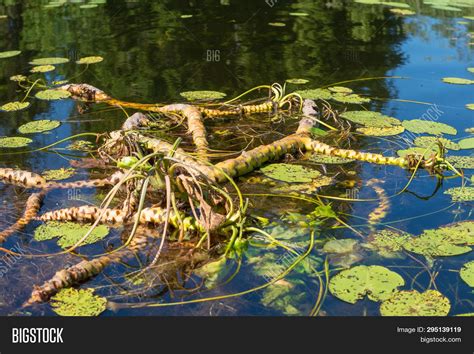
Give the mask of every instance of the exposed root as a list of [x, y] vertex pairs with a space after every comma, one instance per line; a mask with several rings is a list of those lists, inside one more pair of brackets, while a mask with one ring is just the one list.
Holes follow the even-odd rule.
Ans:
[[46, 193], [44, 191], [32, 194], [27, 200], [25, 210], [23, 215], [17, 222], [1, 232], [0, 233], [0, 243], [5, 242], [8, 237], [14, 233], [24, 228], [29, 222], [35, 218], [41, 207], [42, 202]]

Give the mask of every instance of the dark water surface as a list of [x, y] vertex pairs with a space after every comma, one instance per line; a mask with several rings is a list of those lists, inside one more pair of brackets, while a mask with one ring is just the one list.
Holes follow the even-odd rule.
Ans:
[[[341, 84], [374, 99], [364, 107], [404, 120], [419, 118], [435, 107], [438, 121], [452, 125], [459, 131], [454, 140], [468, 136], [464, 129], [474, 126], [473, 113], [464, 106], [474, 102], [474, 86], [450, 85], [441, 82], [442, 77], [474, 78], [466, 69], [473, 66], [474, 22], [461, 17], [474, 15], [474, 4], [459, 12], [434, 9], [420, 1], [407, 1], [418, 14], [408, 17], [395, 16], [387, 7], [342, 1], [225, 0], [181, 1], [107, 1], [95, 8], [85, 9], [76, 1], [54, 8], [44, 8], [48, 1], [11, 1], [0, 1], [0, 14], [9, 16], [0, 20], [0, 51], [21, 50], [21, 56], [0, 60], [0, 103], [21, 100], [24, 94], [9, 77], [16, 74], [28, 74], [31, 59], [54, 56], [71, 58], [71, 63], [59, 65], [55, 71], [40, 76], [49, 82], [67, 79], [91, 84], [120, 99], [145, 103], [182, 101], [181, 92], [195, 90], [219, 90], [232, 97], [258, 85], [284, 81], [291, 78], [304, 78], [310, 82], [302, 88], [316, 88], [355, 79], [389, 77], [385, 79], [362, 80]], [[229, 281], [213, 289], [163, 291], [163, 284], [129, 286], [124, 275], [137, 269], [139, 262], [114, 266], [84, 285], [117, 303], [164, 302], [184, 301], [240, 292], [264, 284], [269, 278], [254, 270], [265, 254], [274, 256], [273, 263], [280, 267], [285, 261], [285, 250], [259, 248], [257, 237], [243, 257], [239, 272]], [[226, 299], [166, 307], [131, 308], [127, 305], [106, 311], [104, 315], [252, 315], [308, 314], [316, 301], [320, 287], [312, 271], [296, 269], [287, 280], [291, 291], [273, 299], [268, 290]], [[427, 229], [472, 218], [472, 203], [452, 203], [445, 190], [462, 184], [460, 179], [445, 179], [437, 190], [437, 178], [422, 170], [405, 193], [390, 198], [390, 210], [377, 228], [393, 227], [416, 235]], [[79, 114], [77, 102], [70, 100], [48, 102], [33, 100], [29, 110], [13, 113], [0, 113], [0, 136], [16, 136], [18, 126], [32, 120], [49, 119], [61, 121], [62, 126], [48, 134], [35, 134], [31, 147], [38, 148], [75, 134], [86, 132], [106, 132], [119, 127], [126, 116], [121, 110], [97, 105], [84, 114]], [[34, 285], [49, 279], [60, 268], [80, 261], [79, 256], [65, 255], [46, 258], [22, 258], [9, 265], [3, 259], [0, 283], [0, 314], [54, 314], [47, 303], [23, 310], [20, 306], [29, 296]], [[210, 145], [217, 150], [235, 151], [279, 138], [293, 129], [296, 122], [272, 122], [271, 117], [263, 116], [209, 122]], [[410, 174], [398, 168], [355, 163], [340, 167], [327, 167], [328, 174], [337, 176], [338, 184], [320, 190], [321, 194], [375, 198], [374, 190], [366, 182], [376, 177], [388, 196], [393, 196], [407, 184]], [[424, 290], [431, 286], [424, 257], [408, 255], [388, 260], [365, 251], [354, 254], [330, 258], [330, 268], [335, 269], [352, 264], [384, 264], [404, 277], [407, 289]], [[431, 271], [437, 272], [436, 287], [451, 300], [451, 315], [473, 312], [472, 290], [461, 280], [457, 271], [473, 256], [469, 253], [462, 256], [437, 259]], [[63, 150], [12, 155], [3, 150], [0, 156], [0, 167], [16, 167], [37, 172], [70, 166], [71, 157]], [[279, 224], [291, 235], [300, 230], [298, 226], [280, 219], [285, 211], [309, 213], [315, 206], [291, 199], [266, 197], [252, 199], [252, 212]], [[29, 193], [20, 188], [0, 184], [0, 212], [2, 229], [21, 215]], [[324, 315], [379, 315], [379, 304], [365, 299], [351, 306], [327, 294], [321, 310]], [[365, 235], [370, 233], [366, 219], [378, 203], [335, 202], [332, 207], [345, 215], [344, 220]], [[27, 253], [51, 253], [61, 250], [54, 241], [36, 242], [30, 237], [38, 223], [31, 223], [27, 228], [11, 237], [2, 247], [19, 247]], [[323, 229], [316, 233], [317, 241], [309, 265], [321, 271], [325, 255], [320, 249], [328, 238], [361, 238], [348, 228]], [[408, 144], [400, 139], [358, 138], [354, 146], [366, 151], [379, 152], [392, 156]], [[42, 211], [82, 204], [76, 200], [71, 201], [66, 191], [56, 191], [46, 198]], [[109, 247], [118, 246], [121, 230], [116, 230], [107, 241], [79, 249], [83, 255], [99, 254]], [[73, 63], [78, 57], [100, 55], [106, 60], [87, 69]], [[98, 191], [84, 191], [80, 198], [96, 204], [101, 199]], [[266, 193], [265, 187], [243, 183], [243, 192]], [[184, 284], [187, 290], [202, 285], [197, 276]], [[72, 180], [89, 178], [89, 170], [79, 170]], [[229, 261], [227, 278], [237, 269], [237, 262]], [[304, 231], [299, 241], [306, 246], [309, 232]], [[232, 138], [222, 138], [221, 131], [230, 130]], [[473, 150], [462, 150], [458, 155], [471, 155]], [[283, 23], [287, 26], [270, 26], [269, 23]], [[295, 11], [309, 16], [291, 16]], [[143, 255], [142, 262], [154, 254]], [[324, 171], [320, 164], [313, 168]]]

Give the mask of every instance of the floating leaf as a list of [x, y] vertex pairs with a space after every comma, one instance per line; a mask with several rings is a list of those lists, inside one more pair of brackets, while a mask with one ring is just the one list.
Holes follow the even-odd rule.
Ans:
[[287, 164], [282, 163], [278, 164], [271, 164], [264, 167], [260, 169], [262, 173], [271, 178], [285, 182], [302, 183], [308, 183], [312, 181], [312, 180], [321, 176], [320, 172], [316, 170], [307, 168], [303, 166], [299, 165]]
[[30, 71], [32, 73], [43, 73], [50, 72], [54, 70], [55, 70], [55, 66], [51, 65], [40, 65], [42, 66], [37, 66], [33, 67]]
[[456, 135], [458, 130], [446, 124], [426, 120], [418, 119], [414, 120], [407, 120], [402, 122], [402, 125], [409, 131], [413, 133], [421, 134], [422, 133], [426, 133], [436, 135], [445, 134]]
[[472, 73], [474, 73], [474, 67], [471, 67], [467, 68], [468, 71]]
[[298, 17], [302, 17], [309, 16], [309, 14], [304, 12], [292, 12], [288, 14], [291, 16]]
[[472, 261], [470, 262], [465, 264], [463, 268], [460, 271], [460, 276], [470, 287], [474, 287], [474, 261]]
[[449, 156], [445, 159], [450, 163], [456, 168], [469, 169], [474, 169], [474, 157], [452, 155], [454, 156]]
[[43, 172], [42, 176], [48, 180], [62, 180], [67, 179], [74, 175], [75, 171], [73, 168], [60, 168], [62, 169], [48, 170]]
[[398, 119], [386, 116], [378, 112], [366, 111], [348, 111], [341, 114], [343, 118], [353, 122], [359, 124], [363, 125], [367, 127], [391, 127], [395, 125], [399, 125], [402, 123]]
[[3, 51], [5, 52], [0, 52], [0, 59], [10, 58], [18, 55], [21, 54], [21, 51]]
[[437, 143], [439, 142], [445, 147], [448, 149], [453, 150], [460, 150], [460, 146], [456, 143], [448, 139], [428, 136], [421, 136], [423, 137], [418, 137], [414, 140], [414, 144], [419, 147], [426, 148], [431, 148], [436, 149], [437, 147]]
[[409, 291], [400, 291], [396, 293], [389, 299], [383, 302], [380, 307], [381, 316], [447, 316], [451, 307], [449, 299], [444, 296], [439, 292], [435, 290], [428, 290], [424, 293], [420, 293], [415, 290]]
[[84, 9], [89, 9], [96, 8], [99, 6], [96, 4], [83, 4], [85, 5], [80, 5], [79, 8]]
[[398, 15], [405, 16], [409, 16], [417, 14], [415, 13], [417, 12], [408, 9], [392, 8], [394, 9], [390, 9], [390, 13], [391, 12]]
[[291, 316], [298, 315], [301, 313], [294, 305], [301, 298], [305, 297], [305, 293], [294, 294], [294, 285], [286, 279], [280, 279], [265, 289], [262, 295], [261, 302], [264, 306], [269, 307], [282, 312], [283, 314]]
[[350, 253], [354, 251], [355, 248], [358, 243], [356, 240], [352, 239], [342, 239], [340, 240], [331, 240], [325, 243], [323, 247], [323, 251], [327, 253], [340, 254]]
[[452, 201], [455, 202], [459, 202], [474, 201], [474, 187], [455, 187], [447, 190], [443, 193], [446, 194], [451, 195]]
[[62, 90], [48, 89], [46, 90], [37, 92], [35, 96], [37, 98], [43, 100], [57, 100], [69, 98], [71, 95], [70, 91]]
[[289, 79], [285, 81], [288, 83], [298, 85], [305, 84], [309, 82], [309, 80], [305, 79], [301, 79], [296, 78], [292, 79]]
[[370, 98], [359, 96], [361, 95], [354, 94], [336, 93], [332, 95], [331, 99], [342, 103], [353, 104], [360, 104], [367, 103], [371, 101]]
[[27, 80], [27, 77], [23, 75], [13, 75], [15, 76], [11, 76], [10, 79], [12, 81], [18, 82], [22, 82]]
[[183, 14], [185, 15], [181, 15], [180, 18], [184, 19], [191, 18], [194, 16], [191, 14]]
[[18, 130], [20, 133], [25, 134], [39, 133], [49, 131], [54, 129], [60, 126], [60, 122], [56, 121], [46, 120], [40, 120], [36, 121], [33, 121], [25, 124], [19, 127]]
[[300, 95], [303, 99], [307, 99], [320, 100], [320, 99], [324, 100], [328, 100], [332, 98], [332, 94], [329, 90], [325, 89], [310, 89], [306, 90], [301, 90], [294, 92]]
[[70, 150], [84, 151], [86, 152], [90, 151], [94, 149], [94, 144], [88, 141], [82, 140], [78, 140], [76, 141], [75, 141], [71, 144], [67, 146], [67, 149]]
[[351, 89], [346, 87], [340, 86], [332, 86], [334, 87], [329, 87], [328, 90], [334, 93], [341, 93], [350, 94], [354, 91]]
[[440, 151], [435, 147], [429, 148], [413, 147], [415, 148], [411, 148], [403, 150], [399, 150], [397, 151], [397, 155], [401, 157], [406, 157], [407, 155], [411, 155], [422, 156], [425, 158], [429, 158], [434, 154], [438, 153]]
[[343, 158], [335, 156], [331, 156], [318, 154], [312, 154], [310, 158], [311, 161], [316, 163], [331, 164], [344, 164], [349, 163], [354, 161], [356, 160], [351, 159]]
[[84, 65], [84, 64], [89, 65], [102, 62], [104, 59], [103, 57], [99, 56], [88, 56], [90, 57], [85, 57], [80, 59], [77, 61], [76, 62], [77, 64]]
[[[34, 232], [34, 239], [37, 241], [44, 241], [59, 238], [57, 242], [58, 245], [63, 248], [70, 248], [84, 237], [91, 227], [90, 225], [82, 225], [70, 222], [61, 222], [51, 221], [37, 227]], [[103, 239], [108, 235], [109, 231], [108, 227], [104, 225], [97, 226], [81, 245], [93, 244]]]
[[399, 252], [403, 251], [403, 246], [407, 240], [411, 237], [409, 234], [404, 233], [400, 233], [388, 230], [381, 230], [369, 236], [366, 243], [362, 245], [364, 247], [377, 252], [380, 256], [388, 258], [393, 258], [397, 257]]
[[375, 301], [382, 301], [390, 298], [399, 286], [403, 286], [405, 283], [404, 279], [398, 274], [384, 267], [378, 266], [357, 266], [350, 269], [342, 271], [330, 279], [329, 288], [332, 295], [346, 302], [353, 304], [362, 299], [367, 295], [370, 300]]
[[308, 183], [289, 183], [278, 187], [274, 189], [279, 192], [288, 193], [304, 193], [309, 194], [314, 193], [321, 187], [331, 185], [334, 181], [332, 177], [326, 176], [321, 176]]
[[51, 298], [51, 305], [54, 312], [61, 316], [88, 316], [88, 317], [100, 315], [106, 308], [107, 301], [105, 298], [93, 295], [93, 289], [81, 289], [67, 288], [63, 289]]
[[474, 84], [474, 80], [467, 79], [461, 78], [452, 77], [448, 77], [446, 78], [442, 78], [443, 82], [451, 84], [467, 85]]
[[0, 110], [3, 111], [8, 112], [19, 111], [27, 108], [31, 105], [30, 104], [29, 102], [21, 102], [18, 101], [14, 102], [10, 102], [0, 106]]
[[474, 138], [465, 138], [467, 139], [460, 140], [458, 143], [460, 148], [463, 149], [474, 149]]
[[51, 57], [47, 58], [37, 58], [30, 62], [30, 64], [35, 66], [52, 65], [56, 65], [65, 63], [69, 62], [69, 59], [67, 58], [55, 57]]
[[281, 22], [271, 22], [267, 24], [270, 26], [275, 27], [286, 27], [286, 24]]
[[426, 234], [430, 234], [434, 233], [449, 242], [459, 245], [465, 245], [474, 246], [474, 221], [463, 221], [444, 226], [434, 230], [427, 230], [423, 232]]
[[0, 138], [0, 148], [15, 148], [24, 147], [28, 145], [33, 142], [32, 140], [28, 138], [18, 137], [3, 137], [5, 138]]
[[216, 100], [224, 98], [226, 95], [225, 93], [214, 91], [186, 91], [188, 92], [184, 92], [180, 93], [180, 95], [189, 101], [202, 100]]
[[367, 127], [357, 128], [356, 131], [365, 135], [370, 136], [394, 136], [403, 133], [406, 129], [402, 126], [393, 126], [389, 127]]

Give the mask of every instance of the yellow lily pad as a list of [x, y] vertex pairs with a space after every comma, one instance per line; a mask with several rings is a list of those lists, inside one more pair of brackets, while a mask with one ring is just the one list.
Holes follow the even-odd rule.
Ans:
[[14, 102], [10, 102], [0, 106], [0, 110], [5, 112], [9, 112], [18, 111], [28, 108], [30, 105], [30, 103], [28, 102], [21, 102], [18, 101]]
[[91, 317], [100, 315], [106, 308], [107, 301], [105, 298], [93, 295], [93, 289], [81, 289], [67, 288], [63, 289], [51, 298], [51, 305], [54, 312], [61, 316], [73, 317], [78, 316]]
[[40, 91], [36, 93], [35, 97], [42, 100], [57, 100], [69, 98], [72, 94], [68, 91], [62, 90], [47, 89], [47, 90]]
[[88, 56], [90, 57], [85, 57], [80, 59], [77, 61], [76, 62], [77, 64], [84, 65], [84, 64], [89, 65], [102, 62], [104, 59], [103, 57], [99, 56]]
[[45, 73], [50, 72], [54, 70], [55, 70], [55, 66], [51, 65], [39, 65], [41, 66], [36, 66], [31, 69], [30, 72], [33, 73]]
[[0, 138], [0, 148], [17, 148], [24, 147], [32, 143], [33, 142], [31, 139], [22, 137], [3, 137], [5, 138]]

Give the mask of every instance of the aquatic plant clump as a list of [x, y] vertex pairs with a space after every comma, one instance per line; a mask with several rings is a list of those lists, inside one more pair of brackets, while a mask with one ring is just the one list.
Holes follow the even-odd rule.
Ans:
[[106, 310], [107, 299], [97, 296], [93, 294], [94, 289], [79, 289], [69, 288], [62, 290], [51, 299], [51, 306], [54, 312], [61, 316], [97, 316]]

